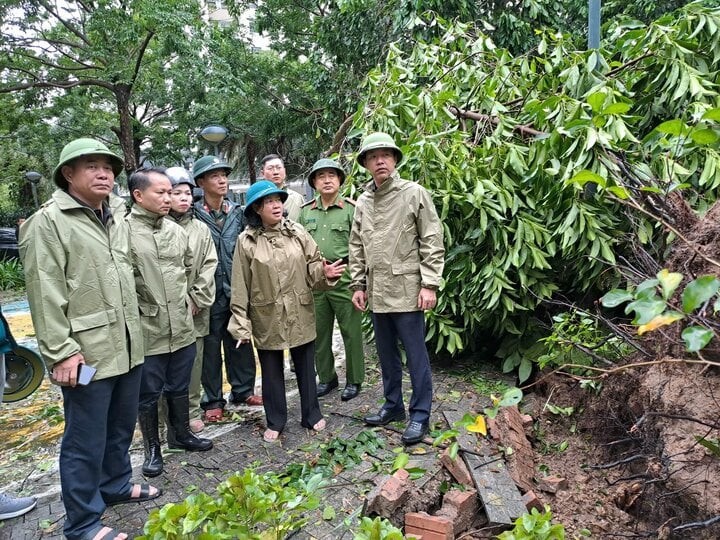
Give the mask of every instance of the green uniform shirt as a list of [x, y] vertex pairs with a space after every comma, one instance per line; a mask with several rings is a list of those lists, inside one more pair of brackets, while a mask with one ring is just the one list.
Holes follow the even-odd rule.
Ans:
[[[331, 263], [343, 258], [346, 265], [349, 252], [349, 239], [356, 204], [352, 200], [338, 196], [334, 202], [326, 208], [322, 205], [320, 194], [314, 199], [302, 206], [298, 221], [310, 234], [318, 245], [321, 254], [327, 261]], [[347, 270], [340, 279], [339, 286], [345, 285], [349, 280], [349, 274]]]

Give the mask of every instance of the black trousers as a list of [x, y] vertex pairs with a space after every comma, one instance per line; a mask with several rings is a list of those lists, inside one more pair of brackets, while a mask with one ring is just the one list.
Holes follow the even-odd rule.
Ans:
[[196, 353], [196, 344], [194, 342], [174, 352], [146, 356], [144, 361], [140, 391], [139, 409], [143, 410], [155, 408], [163, 391], [169, 394], [187, 393], [192, 369]]
[[[262, 389], [267, 428], [280, 432], [284, 429], [287, 422], [287, 406], [284, 376], [283, 350], [258, 350], [262, 373]], [[314, 340], [306, 344], [290, 349], [291, 360], [294, 364], [301, 404], [301, 425], [310, 429], [323, 417], [317, 396], [316, 374], [314, 360], [315, 353]]]

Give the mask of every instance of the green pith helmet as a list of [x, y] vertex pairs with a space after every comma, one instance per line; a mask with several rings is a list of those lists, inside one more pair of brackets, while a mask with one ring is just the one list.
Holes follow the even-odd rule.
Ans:
[[288, 199], [288, 192], [278, 188], [273, 182], [266, 180], [260, 180], [251, 185], [247, 191], [246, 196], [246, 205], [244, 209], [244, 213], [247, 217], [252, 210], [253, 213], [252, 204], [267, 196], [275, 194], [279, 195], [283, 203]]
[[218, 169], [224, 169], [228, 175], [234, 169], [224, 161], [216, 156], [212, 156], [208, 155], [201, 158], [194, 163], [193, 170], [193, 177], [196, 181], [201, 176], [211, 171]]
[[188, 171], [184, 167], [174, 166], [166, 169], [165, 174], [170, 180], [173, 188], [180, 184], [188, 184], [191, 188], [195, 188], [196, 186], [195, 182], [191, 177]]
[[108, 149], [106, 145], [99, 141], [89, 138], [81, 138], [68, 143], [61, 152], [59, 163], [54, 170], [53, 175], [53, 179], [56, 185], [65, 191], [68, 187], [68, 183], [62, 174], [61, 170], [63, 166], [68, 164], [73, 160], [82, 156], [93, 155], [104, 155], [110, 158], [113, 171], [116, 178], [120, 175], [123, 169], [123, 159]]
[[367, 151], [384, 148], [390, 149], [394, 151], [396, 158], [396, 166], [400, 163], [403, 157], [402, 151], [400, 149], [389, 134], [382, 132], [375, 132], [366, 136], [362, 142], [360, 151], [357, 157], [357, 161], [361, 166], [365, 167], [365, 159]]
[[313, 189], [315, 189], [315, 175], [319, 170], [327, 168], [336, 170], [340, 179], [340, 185], [344, 183], [346, 176], [345, 172], [341, 166], [335, 160], [324, 158], [315, 162], [308, 176], [308, 182]]

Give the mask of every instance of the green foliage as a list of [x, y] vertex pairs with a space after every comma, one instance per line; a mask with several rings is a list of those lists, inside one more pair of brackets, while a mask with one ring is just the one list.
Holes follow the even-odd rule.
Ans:
[[355, 540], [404, 540], [405, 538], [401, 530], [394, 526], [391, 522], [384, 518], [378, 517], [374, 519], [367, 517], [362, 517], [359, 527], [355, 532], [353, 538]]
[[10, 260], [0, 261], [0, 290], [5, 291], [13, 290], [20, 291], [25, 289], [25, 280], [24, 271], [21, 262], [15, 258]]
[[362, 462], [366, 454], [374, 455], [381, 449], [385, 448], [385, 442], [373, 430], [363, 430], [353, 439], [334, 438], [328, 442], [320, 445], [320, 455], [317, 461], [317, 467], [325, 470], [331, 475], [339, 474], [344, 469], [355, 466]]
[[552, 514], [548, 506], [546, 512], [540, 513], [537, 509], [533, 508], [531, 512], [524, 514], [516, 519], [514, 528], [509, 531], [505, 531], [496, 537], [501, 540], [564, 540], [565, 536], [564, 526], [561, 524], [552, 524]]
[[684, 328], [681, 334], [688, 352], [696, 352], [704, 348], [715, 335], [714, 331], [702, 322], [701, 315], [715, 298], [712, 307], [714, 313], [720, 312], [720, 279], [712, 275], [701, 276], [687, 283], [682, 290], [680, 306], [674, 295], [683, 279], [683, 275], [663, 268], [655, 278], [645, 280], [636, 286], [629, 284], [627, 289], [613, 289], [601, 298], [602, 305], [609, 308], [621, 306], [626, 303], [625, 314], [635, 313], [632, 324], [638, 327], [638, 335], [690, 318], [692, 325]]
[[[617, 361], [631, 351], [621, 338], [609, 332], [598, 324], [597, 320], [582, 310], [574, 310], [569, 312], [560, 313], [552, 317], [553, 323], [549, 335], [539, 341], [544, 345], [545, 350], [536, 360], [540, 369], [548, 367], [555, 369], [566, 364], [585, 365], [593, 365], [597, 357], [613, 361]], [[576, 368], [572, 368], [571, 372], [583, 372]]]
[[[353, 145], [361, 134], [377, 128], [393, 134], [406, 156], [400, 174], [430, 188], [443, 223], [447, 250], [444, 280], [437, 308], [428, 317], [428, 335], [436, 349], [452, 355], [492, 335], [508, 341], [499, 354], [509, 368], [519, 368], [521, 380], [530, 375], [533, 354], [518, 353], [518, 336], [524, 336], [529, 350], [533, 314], [543, 301], [561, 292], [571, 300], [599, 285], [602, 273], [626, 247], [625, 238], [635, 225], [622, 214], [620, 204], [609, 196], [624, 165], [667, 186], [685, 183], [706, 190], [720, 183], [720, 168], [707, 173], [700, 165], [716, 158], [713, 145], [700, 144], [687, 136], [680, 147], [654, 128], [674, 117], [700, 129], [717, 129], [712, 111], [719, 95], [713, 82], [720, 50], [720, 12], [695, 2], [673, 17], [665, 17], [648, 26], [618, 22], [608, 25], [607, 39], [599, 52], [577, 51], [571, 38], [557, 33], [540, 33], [537, 54], [517, 57], [498, 47], [475, 26], [426, 18], [425, 23], [441, 31], [440, 39], [416, 43], [410, 53], [391, 43], [385, 64], [367, 77], [367, 98], [359, 105], [350, 137]], [[586, 188], [587, 182], [599, 179], [607, 186], [593, 197]], [[363, 181], [364, 172], [355, 168], [355, 185]]]
[[706, 438], [708, 437], [695, 436], [696, 441], [705, 448], [715, 457], [720, 459], [720, 440], [716, 439]]
[[145, 540], [160, 538], [175, 540], [195, 538], [204, 539], [283, 539], [289, 532], [302, 528], [308, 521], [307, 513], [319, 507], [319, 498], [316, 493], [323, 483], [322, 474], [316, 474], [306, 479], [301, 478], [294, 482], [290, 482], [271, 473], [258, 474], [249, 468], [242, 473], [235, 473], [217, 487], [217, 496], [213, 497], [202, 492], [193, 493], [180, 503], [171, 503], [152, 511], [144, 528], [144, 535], [138, 538]]

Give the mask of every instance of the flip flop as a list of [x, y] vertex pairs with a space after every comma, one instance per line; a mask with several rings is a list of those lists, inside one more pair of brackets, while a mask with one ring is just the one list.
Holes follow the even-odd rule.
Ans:
[[105, 501], [106, 506], [110, 507], [116, 505], [132, 503], [137, 503], [152, 500], [158, 498], [163, 493], [161, 488], [155, 487], [157, 491], [154, 495], [150, 493], [151, 485], [144, 483], [140, 485], [140, 492], [137, 497], [133, 497], [132, 493], [134, 486], [131, 489], [125, 496], [116, 499]]

